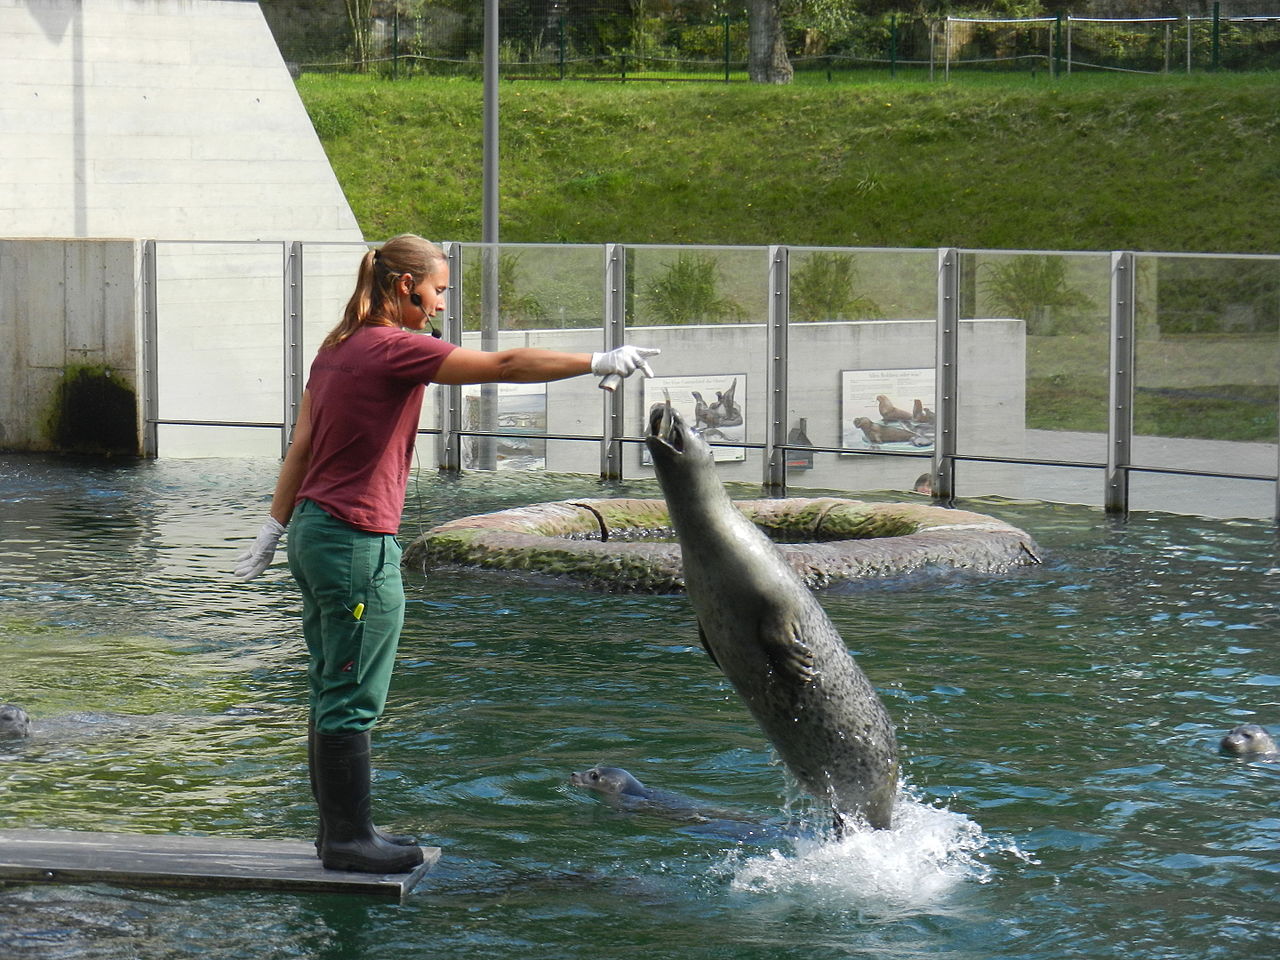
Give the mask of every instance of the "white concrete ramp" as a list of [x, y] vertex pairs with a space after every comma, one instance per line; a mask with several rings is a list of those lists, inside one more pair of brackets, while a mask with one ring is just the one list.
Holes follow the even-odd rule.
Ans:
[[168, 240], [361, 240], [360, 230], [329, 164], [257, 3], [234, 0], [0, 0], [0, 237], [153, 238]]

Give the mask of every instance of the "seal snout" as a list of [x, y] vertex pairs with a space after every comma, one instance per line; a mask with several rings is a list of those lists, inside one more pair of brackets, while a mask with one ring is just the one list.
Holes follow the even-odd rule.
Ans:
[[683, 453], [685, 449], [685, 441], [686, 427], [681, 417], [668, 400], [663, 403], [654, 404], [649, 413], [648, 434], [646, 438], [651, 449], [656, 445], [660, 445], [676, 453]]

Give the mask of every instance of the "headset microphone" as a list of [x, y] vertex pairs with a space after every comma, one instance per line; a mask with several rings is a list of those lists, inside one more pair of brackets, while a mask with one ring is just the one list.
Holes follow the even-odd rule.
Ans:
[[[422, 311], [422, 301], [421, 296], [416, 293], [409, 293], [409, 298], [412, 304]], [[435, 328], [433, 323], [430, 318], [425, 316], [425, 310], [424, 317], [427, 321], [431, 329], [431, 336], [438, 339], [441, 338], [441, 333]]]

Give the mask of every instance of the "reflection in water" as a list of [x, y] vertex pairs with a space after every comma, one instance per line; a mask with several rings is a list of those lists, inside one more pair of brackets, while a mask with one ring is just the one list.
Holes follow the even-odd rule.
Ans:
[[[1217, 739], [1238, 722], [1280, 726], [1276, 538], [1270, 525], [1145, 514], [1119, 526], [1086, 508], [995, 501], [965, 504], [1030, 530], [1048, 562], [995, 579], [957, 573], [862, 584], [822, 596], [825, 607], [883, 696], [900, 732], [908, 791], [894, 832], [824, 840], [820, 812], [792, 791], [742, 705], [707, 661], [683, 597], [613, 595], [450, 570], [408, 575], [409, 617], [387, 715], [377, 731], [377, 819], [445, 847], [443, 863], [404, 905], [334, 897], [25, 885], [0, 888], [0, 956], [21, 958], [316, 957], [589, 957], [629, 955], [699, 957], [1260, 957], [1280, 938], [1275, 902], [1280, 871], [1279, 767], [1217, 756]], [[303, 669], [296, 602], [283, 564], [247, 586], [227, 573], [266, 509], [275, 461], [76, 462], [0, 456], [0, 701], [20, 702], [34, 716], [31, 739], [0, 742], [0, 826], [308, 838], [313, 827], [305, 768]], [[451, 517], [572, 496], [657, 496], [649, 483], [603, 488], [589, 478], [424, 475], [412, 486], [404, 536]], [[568, 772], [602, 762], [625, 766], [652, 787], [679, 792], [710, 808], [734, 808], [771, 829], [750, 834], [614, 808], [567, 785]]]

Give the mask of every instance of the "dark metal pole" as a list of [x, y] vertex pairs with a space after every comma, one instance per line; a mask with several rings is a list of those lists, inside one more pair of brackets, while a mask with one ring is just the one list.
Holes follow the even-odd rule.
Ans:
[[[483, 155], [482, 164], [483, 192], [482, 219], [482, 276], [481, 349], [495, 350], [498, 344], [499, 168], [499, 128], [498, 105], [499, 63], [499, 0], [485, 0], [484, 51]], [[497, 412], [497, 387], [494, 383], [481, 386], [480, 428], [485, 431], [496, 430]], [[478, 458], [477, 466], [481, 469], [496, 469], [496, 443], [493, 437], [477, 438]]]
[[1109, 400], [1108, 445], [1104, 497], [1104, 506], [1107, 513], [1122, 517], [1127, 516], [1129, 505], [1129, 468], [1132, 454], [1135, 344], [1136, 314], [1134, 301], [1136, 293], [1136, 259], [1133, 253], [1116, 251], [1112, 255], [1111, 294], [1111, 340], [1109, 362]]
[[726, 83], [730, 82], [730, 60], [731, 50], [730, 27], [730, 19], [727, 14], [722, 18], [723, 22], [723, 42], [724, 64], [724, 80]]
[[498, 82], [499, 78], [498, 65], [499, 8], [497, 0], [485, 0], [484, 49], [483, 143], [482, 175], [483, 179], [482, 242], [487, 243], [498, 243]]
[[898, 39], [896, 14], [891, 14], [890, 25], [890, 56], [891, 78], [896, 77], [897, 47], [897, 41]]
[[938, 288], [935, 403], [936, 435], [933, 462], [932, 494], [935, 500], [950, 504], [955, 496], [955, 467], [957, 448], [957, 408], [961, 271], [959, 249], [942, 247], [938, 253]]
[[1220, 66], [1220, 3], [1215, 1], [1213, 8], [1212, 31], [1212, 52], [1211, 69], [1216, 72]]

